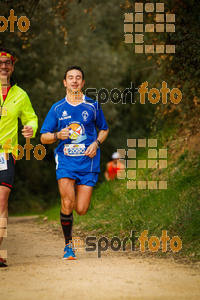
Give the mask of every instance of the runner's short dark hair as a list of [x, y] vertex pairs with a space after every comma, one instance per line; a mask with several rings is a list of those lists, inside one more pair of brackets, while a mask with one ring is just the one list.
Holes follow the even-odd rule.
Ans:
[[79, 70], [82, 74], [82, 78], [84, 81], [84, 73], [81, 67], [77, 66], [72, 66], [70, 67], [66, 70], [64, 75], [64, 79], [66, 79], [67, 72], [76, 69], [74, 70]]

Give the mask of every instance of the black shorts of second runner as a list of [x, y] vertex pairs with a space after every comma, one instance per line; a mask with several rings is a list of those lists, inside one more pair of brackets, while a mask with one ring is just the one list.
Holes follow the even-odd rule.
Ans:
[[12, 155], [13, 154], [9, 154], [9, 159], [7, 161], [7, 170], [4, 170], [0, 171], [0, 185], [3, 186], [7, 187], [11, 189], [12, 189], [14, 181], [15, 171], [15, 164], [14, 159]]
[[62, 178], [66, 178], [75, 179], [76, 183], [76, 185], [84, 185], [93, 187], [96, 183], [98, 179], [98, 173], [93, 173], [91, 172], [87, 173], [81, 172], [70, 171], [62, 169], [59, 169], [59, 173], [57, 172], [56, 171], [57, 179], [58, 180]]

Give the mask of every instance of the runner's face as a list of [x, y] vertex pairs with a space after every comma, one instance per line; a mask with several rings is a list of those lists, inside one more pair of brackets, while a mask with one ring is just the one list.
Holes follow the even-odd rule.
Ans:
[[117, 165], [117, 161], [120, 159], [113, 159], [114, 166], [115, 165]]
[[[7, 57], [0, 57], [0, 61], [4, 63], [3, 64], [2, 67], [0, 64], [0, 76], [5, 77], [7, 77], [8, 80], [10, 80], [10, 78], [14, 70], [14, 64], [13, 64], [11, 59]], [[7, 66], [6, 64], [7, 61]]]
[[81, 71], [77, 70], [74, 69], [67, 72], [66, 77], [67, 78], [63, 81], [65, 88], [66, 86], [67, 92], [71, 92], [69, 93], [74, 92], [74, 93], [81, 92], [85, 82], [82, 77], [82, 75]]

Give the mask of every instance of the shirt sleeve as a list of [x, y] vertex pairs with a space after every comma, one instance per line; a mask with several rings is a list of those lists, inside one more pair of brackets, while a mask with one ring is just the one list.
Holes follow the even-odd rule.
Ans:
[[99, 130], [107, 130], [108, 128], [108, 126], [104, 116], [103, 112], [99, 103], [97, 102], [96, 114], [96, 118], [95, 121], [96, 125]]
[[52, 133], [57, 129], [58, 125], [56, 114], [54, 106], [52, 106], [47, 115], [45, 119], [40, 132], [41, 134], [49, 132]]
[[31, 126], [33, 130], [33, 136], [31, 137], [35, 137], [37, 131], [38, 125], [38, 119], [34, 111], [29, 98], [27, 94], [25, 94], [24, 98], [23, 105], [20, 117], [21, 121], [23, 125]]

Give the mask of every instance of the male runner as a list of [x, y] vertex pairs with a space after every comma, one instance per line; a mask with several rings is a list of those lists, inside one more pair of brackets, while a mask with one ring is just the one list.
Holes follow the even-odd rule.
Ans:
[[[31, 105], [29, 98], [24, 90], [17, 86], [17, 85], [11, 77], [14, 70], [14, 66], [15, 60], [13, 52], [4, 48], [0, 48], [0, 245], [1, 245], [6, 227], [8, 216], [8, 198], [13, 185], [15, 168], [14, 166], [15, 162], [13, 149], [18, 143], [18, 118], [20, 118], [23, 125], [24, 125], [22, 133], [25, 138], [30, 138], [35, 136], [38, 125], [37, 117]], [[0, 256], [0, 267], [7, 267], [6, 260]], [[10, 149], [5, 150], [5, 146], [7, 149], [10, 145]], [[5, 152], [9, 152], [8, 156]]]
[[[84, 73], [80, 67], [74, 66], [67, 69], [65, 73], [63, 82], [66, 89], [66, 97], [53, 105], [50, 110], [43, 124], [41, 131], [41, 142], [45, 144], [51, 144], [58, 140], [60, 145], [55, 149], [56, 173], [61, 199], [61, 210], [60, 215], [61, 223], [65, 239], [65, 245], [63, 259], [76, 259], [72, 244], [73, 208], [80, 215], [85, 215], [89, 207], [92, 194], [92, 190], [97, 181], [100, 170], [100, 152], [99, 145], [104, 142], [108, 134], [108, 127], [101, 109], [97, 102], [83, 95], [82, 90], [84, 83]], [[99, 129], [98, 136], [96, 127]]]

